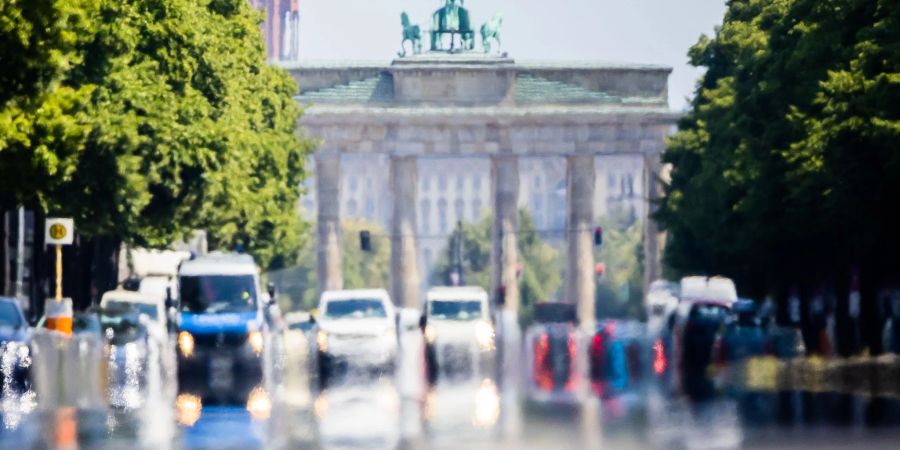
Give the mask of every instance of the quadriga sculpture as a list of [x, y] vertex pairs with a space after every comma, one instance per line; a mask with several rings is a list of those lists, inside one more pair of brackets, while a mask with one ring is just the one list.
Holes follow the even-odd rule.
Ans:
[[401, 15], [401, 23], [403, 28], [401, 46], [401, 51], [397, 53], [401, 58], [407, 55], [405, 44], [409, 41], [413, 54], [417, 54], [421, 53], [421, 30], [419, 25], [411, 24], [408, 14], [404, 11]]
[[481, 26], [480, 32], [482, 39], [482, 43], [485, 53], [490, 53], [491, 49], [491, 39], [495, 40], [499, 48], [501, 44], [500, 35], [500, 30], [503, 20], [502, 15], [498, 13], [490, 20]]

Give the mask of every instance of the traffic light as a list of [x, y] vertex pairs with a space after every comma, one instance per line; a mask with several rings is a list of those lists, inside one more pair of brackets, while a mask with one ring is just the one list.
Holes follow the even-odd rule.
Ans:
[[362, 251], [369, 252], [372, 250], [371, 243], [371, 236], [369, 230], [364, 230], [359, 232], [360, 243], [360, 247]]
[[594, 245], [597, 246], [601, 246], [603, 241], [603, 230], [601, 226], [597, 226], [594, 230]]

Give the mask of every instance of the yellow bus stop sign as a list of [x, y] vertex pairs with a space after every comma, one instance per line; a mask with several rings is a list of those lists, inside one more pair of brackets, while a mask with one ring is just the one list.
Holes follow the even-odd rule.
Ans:
[[48, 218], [46, 221], [45, 243], [49, 245], [70, 245], [73, 243], [74, 229], [74, 220], [70, 218]]

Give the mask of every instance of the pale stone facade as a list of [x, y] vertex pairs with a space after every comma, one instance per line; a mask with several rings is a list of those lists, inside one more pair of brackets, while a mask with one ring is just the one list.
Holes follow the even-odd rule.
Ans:
[[509, 59], [466, 54], [406, 57], [389, 64], [312, 64], [290, 69], [302, 88], [298, 100], [307, 108], [300, 123], [307, 135], [322, 140], [316, 155], [317, 169], [325, 169], [334, 180], [316, 182], [303, 206], [318, 213], [320, 287], [340, 285], [339, 231], [332, 227], [334, 216], [363, 217], [385, 224], [392, 241], [392, 291], [397, 304], [419, 307], [421, 299], [419, 280], [425, 279], [431, 264], [458, 220], [477, 220], [485, 209], [494, 216], [494, 298], [505, 292], [504, 310], [516, 311], [518, 301], [515, 283], [517, 207], [526, 207], [534, 213], [538, 229], [560, 229], [568, 244], [566, 300], [578, 302], [584, 323], [592, 321], [593, 257], [590, 235], [594, 219], [613, 205], [635, 209], [646, 225], [648, 274], [658, 274], [657, 232], [647, 217], [649, 206], [644, 192], [657, 192], [653, 174], [659, 171], [659, 156], [677, 118], [666, 106], [668, 68], [652, 66], [622, 66], [602, 64], [517, 64]]

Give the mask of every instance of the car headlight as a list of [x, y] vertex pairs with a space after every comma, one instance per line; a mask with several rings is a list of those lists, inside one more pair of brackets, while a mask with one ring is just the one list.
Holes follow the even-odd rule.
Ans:
[[382, 339], [389, 340], [394, 339], [396, 338], [396, 334], [393, 328], [387, 328], [381, 335]]
[[424, 332], [425, 338], [427, 343], [429, 344], [433, 344], [436, 338], [436, 333], [434, 327], [431, 325], [426, 325]]
[[252, 331], [248, 333], [248, 339], [247, 341], [251, 349], [258, 355], [262, 353], [264, 348], [264, 337], [261, 331]]
[[477, 322], [475, 329], [475, 333], [479, 348], [483, 351], [489, 351], [494, 349], [494, 330], [491, 324], [486, 322]]
[[318, 330], [316, 337], [317, 345], [320, 352], [326, 352], [328, 349], [328, 337], [327, 333], [323, 330]]
[[183, 356], [188, 357], [192, 356], [194, 349], [195, 342], [193, 336], [189, 332], [185, 331], [181, 331], [178, 335], [177, 341], [179, 349]]

